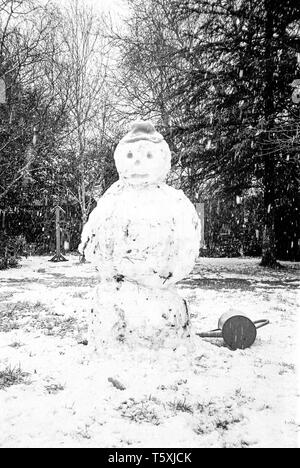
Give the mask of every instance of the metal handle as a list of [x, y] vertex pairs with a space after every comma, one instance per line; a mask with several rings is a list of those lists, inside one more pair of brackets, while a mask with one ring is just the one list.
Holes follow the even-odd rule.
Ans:
[[[271, 321], [264, 319], [260, 320], [259, 320], [252, 322], [255, 324], [256, 328], [258, 329], [263, 327], [271, 323], [269, 322]], [[260, 325], [256, 326], [258, 324]]]
[[195, 334], [202, 338], [222, 338], [222, 331], [220, 329], [217, 329], [206, 332], [198, 333]]

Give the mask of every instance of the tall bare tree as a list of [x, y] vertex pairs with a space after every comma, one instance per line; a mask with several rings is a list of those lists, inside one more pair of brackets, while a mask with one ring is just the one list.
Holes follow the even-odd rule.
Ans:
[[[51, 43], [50, 39], [54, 29], [52, 20], [44, 6], [39, 4], [34, 0], [2, 0], [0, 4], [0, 77], [4, 81], [6, 90], [6, 102], [1, 105], [0, 144], [0, 202], [10, 191], [29, 171], [34, 154], [30, 151], [29, 146], [33, 139], [34, 129], [36, 123], [32, 114], [28, 112], [28, 119], [24, 111], [24, 90], [31, 90], [38, 85], [39, 74], [41, 70], [41, 64], [48, 60], [49, 47]], [[52, 99], [48, 90], [40, 88], [40, 94], [45, 98], [50, 106]], [[11, 150], [18, 144], [18, 151]]]
[[60, 65], [63, 71], [57, 80], [62, 94], [68, 97], [68, 107], [70, 118], [69, 131], [69, 144], [74, 152], [80, 172], [80, 180], [77, 193], [72, 195], [80, 204], [82, 215], [82, 222], [85, 223], [89, 214], [91, 199], [91, 191], [96, 182], [95, 173], [90, 170], [88, 156], [94, 143], [103, 141], [107, 130], [107, 122], [110, 112], [107, 83], [109, 60], [109, 49], [105, 34], [105, 22], [103, 16], [95, 12], [92, 7], [86, 5], [82, 2], [76, 0], [68, 3], [65, 8], [61, 9], [61, 18], [59, 31], [60, 43]]

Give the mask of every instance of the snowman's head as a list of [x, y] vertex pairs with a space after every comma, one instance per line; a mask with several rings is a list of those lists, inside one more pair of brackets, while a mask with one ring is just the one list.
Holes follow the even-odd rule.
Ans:
[[114, 156], [116, 165], [120, 178], [133, 185], [138, 185], [158, 183], [165, 181], [167, 175], [171, 166], [171, 153], [168, 145], [161, 135], [155, 129], [151, 122], [141, 122], [134, 123], [131, 131], [121, 140], [116, 149]]

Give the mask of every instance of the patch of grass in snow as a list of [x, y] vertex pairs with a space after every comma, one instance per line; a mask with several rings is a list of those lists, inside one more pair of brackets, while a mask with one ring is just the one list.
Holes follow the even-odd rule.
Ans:
[[42, 329], [46, 335], [65, 337], [68, 334], [73, 334], [78, 331], [77, 320], [75, 317], [66, 317], [62, 314], [53, 313], [45, 304], [39, 301], [32, 303], [28, 301], [20, 301], [14, 304], [7, 304], [0, 306], [0, 332], [8, 332], [14, 329], [22, 328], [23, 330], [30, 331], [36, 329]]
[[81, 438], [88, 440], [90, 440], [92, 437], [90, 433], [89, 432], [90, 426], [88, 425], [84, 425], [86, 426], [82, 429], [79, 429], [76, 434], [78, 436]]
[[18, 329], [22, 326], [23, 327], [26, 322], [33, 318], [37, 319], [41, 313], [50, 312], [45, 305], [39, 302], [33, 303], [26, 301], [20, 301], [16, 303], [2, 304], [0, 311], [0, 332], [8, 332], [14, 329]]
[[95, 286], [99, 283], [99, 279], [92, 277], [65, 277], [64, 275], [56, 274], [49, 279], [39, 281], [39, 283], [46, 285], [50, 288], [68, 288], [72, 287], [77, 288], [89, 288]]
[[161, 423], [160, 417], [158, 415], [158, 411], [161, 412], [160, 408], [159, 401], [155, 399], [150, 397], [151, 398], [136, 401], [132, 398], [126, 401], [124, 401], [118, 409], [121, 411], [121, 416], [139, 424], [144, 423], [149, 423], [155, 425], [160, 425]]
[[0, 298], [1, 302], [6, 301], [6, 300], [11, 298], [12, 296], [13, 298], [14, 292], [6, 292], [4, 293], [0, 293]]
[[59, 393], [59, 392], [64, 390], [66, 388], [63, 385], [59, 384], [51, 384], [46, 386], [45, 387], [46, 391], [50, 394], [55, 394]]
[[223, 441], [223, 445], [222, 448], [244, 448], [244, 449], [247, 448], [252, 447], [253, 449], [256, 444], [255, 440], [254, 442], [253, 440], [251, 444], [251, 442], [243, 440], [244, 439], [240, 440], [239, 437], [237, 440], [233, 441]]
[[[243, 405], [252, 403], [255, 399], [253, 396], [247, 395], [243, 392], [241, 388], [237, 388], [235, 391], [234, 398], [234, 400], [239, 407], [243, 406]], [[256, 374], [255, 377], [258, 377]]]
[[31, 316], [34, 314], [39, 314], [42, 312], [49, 312], [49, 308], [43, 303], [39, 301], [34, 302], [24, 301], [20, 301], [16, 303], [15, 303], [12, 309], [12, 313], [16, 316], [22, 318], [29, 316]]
[[169, 402], [168, 405], [174, 412], [180, 412], [193, 413], [193, 409], [192, 405], [188, 404], [186, 401], [186, 399], [182, 400], [176, 400], [173, 402]]
[[77, 292], [76, 292], [72, 294], [73, 299], [74, 298], [78, 298], [82, 299], [87, 297], [89, 293], [89, 291], [84, 291], [80, 292], [81, 291]]
[[217, 429], [228, 430], [230, 425], [238, 423], [242, 420], [241, 419], [232, 417], [221, 417], [216, 420], [216, 427]]
[[24, 346], [24, 344], [20, 342], [16, 341], [8, 345], [9, 347], [17, 349], [23, 346]]
[[222, 290], [233, 290], [252, 291], [259, 290], [260, 295], [264, 291], [271, 292], [275, 289], [278, 290], [278, 288], [286, 288], [292, 290], [299, 288], [299, 279], [278, 279], [262, 280], [258, 275], [258, 279], [249, 279], [229, 277], [230, 278], [209, 278], [189, 277], [180, 283], [194, 290], [196, 288]]
[[284, 362], [280, 362], [279, 364], [280, 368], [279, 371], [279, 375], [283, 375], [291, 372], [294, 373], [296, 372], [296, 368], [294, 364], [292, 364]]
[[297, 371], [296, 370], [296, 368], [294, 364], [284, 362], [280, 362], [279, 365], [284, 368], [293, 372]]
[[194, 279], [189, 277], [181, 282], [184, 286], [194, 289], [194, 288], [223, 290], [224, 289], [245, 290], [249, 291], [254, 290], [254, 286], [251, 281], [247, 279], [237, 278], [198, 278]]
[[8, 366], [2, 371], [0, 371], [0, 390], [11, 387], [11, 386], [20, 384], [25, 383], [30, 383], [29, 380], [29, 373], [23, 372], [20, 366], [15, 368]]
[[224, 432], [229, 430], [232, 426], [239, 423], [244, 419], [240, 412], [238, 411], [237, 407], [227, 403], [226, 405], [225, 401], [220, 401], [212, 402], [212, 401], [205, 404], [197, 404], [197, 410], [200, 414], [198, 416], [198, 422], [194, 428], [194, 432], [198, 435], [203, 435], [212, 432], [216, 430]]
[[6, 303], [2, 303], [0, 306], [0, 332], [2, 332], [6, 333], [19, 328], [16, 318], [14, 315], [14, 308], [12, 308]]
[[20, 328], [20, 327], [16, 321], [9, 322], [3, 323], [2, 319], [0, 322], [0, 332], [2, 332], [7, 333], [13, 330], [16, 330]]
[[73, 317], [69, 317], [63, 319], [55, 315], [50, 315], [41, 319], [37, 319], [34, 324], [34, 328], [42, 329], [46, 335], [51, 336], [57, 336], [64, 337], [68, 334], [73, 334], [77, 329], [77, 320]]

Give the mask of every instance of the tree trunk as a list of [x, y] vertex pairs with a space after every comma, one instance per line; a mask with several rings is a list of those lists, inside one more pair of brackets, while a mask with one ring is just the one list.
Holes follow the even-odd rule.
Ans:
[[86, 189], [85, 185], [84, 176], [82, 178], [81, 192], [82, 198], [81, 208], [82, 214], [82, 223], [83, 227], [86, 223], [87, 221], [87, 215], [86, 196]]
[[263, 228], [262, 251], [262, 256], [261, 265], [268, 267], [277, 267], [278, 263], [276, 260], [276, 247], [275, 224], [275, 209], [274, 205], [275, 199], [274, 183], [275, 171], [273, 156], [265, 156], [264, 167], [265, 174], [264, 175], [264, 223]]
[[275, 111], [274, 98], [274, 73], [275, 61], [273, 46], [274, 22], [273, 0], [265, 0], [265, 13], [266, 17], [265, 26], [265, 79], [264, 102], [264, 109], [266, 125], [266, 139], [264, 147], [265, 154], [263, 154], [264, 174], [264, 218], [262, 248], [262, 256], [261, 265], [267, 267], [279, 267], [276, 258], [275, 214], [275, 156], [272, 152], [272, 145], [270, 141], [272, 138], [271, 130], [274, 124]]

